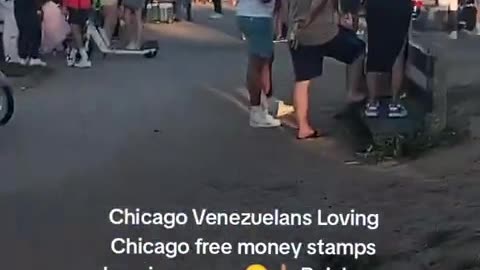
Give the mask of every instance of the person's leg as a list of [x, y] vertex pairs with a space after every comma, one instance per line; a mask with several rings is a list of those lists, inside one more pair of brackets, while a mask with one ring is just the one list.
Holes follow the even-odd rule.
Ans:
[[28, 27], [26, 19], [26, 11], [25, 7], [19, 4], [19, 2], [15, 1], [14, 11], [15, 17], [18, 27], [19, 32], [18, 37], [17, 44], [20, 61], [21, 64], [26, 64], [26, 63], [28, 56], [28, 37], [27, 35]]
[[41, 22], [39, 15], [32, 17], [31, 26], [31, 32], [30, 39], [31, 37], [30, 46], [30, 58], [33, 59], [38, 59], [39, 57], [39, 49], [40, 51], [42, 33]]
[[219, 19], [223, 17], [222, 4], [222, 0], [213, 0], [214, 10], [214, 14], [213, 14], [209, 17], [212, 19]]
[[135, 38], [134, 40], [136, 49], [140, 49], [141, 48], [142, 40], [143, 28], [142, 11], [141, 9], [137, 9], [134, 13], [135, 31]]
[[405, 55], [406, 45], [407, 47], [406, 41], [405, 41], [399, 54], [396, 59], [392, 69], [391, 88], [392, 86], [392, 101], [394, 104], [398, 103], [398, 99], [400, 94], [400, 91], [403, 85], [405, 68]]
[[254, 55], [250, 55], [249, 57], [247, 71], [247, 87], [249, 92], [250, 102], [251, 107], [261, 106], [261, 94], [263, 86], [261, 77], [262, 71], [264, 67], [264, 60]]
[[380, 105], [378, 99], [378, 95], [380, 92], [380, 81], [382, 77], [391, 72], [393, 64], [398, 53], [395, 48], [396, 45], [394, 41], [397, 34], [394, 27], [396, 23], [391, 21], [394, 19], [388, 19], [391, 15], [392, 9], [382, 0], [372, 0], [367, 2], [367, 19], [368, 46], [367, 69], [367, 84], [369, 95], [364, 114], [368, 117], [379, 117]]
[[125, 27], [126, 35], [125, 33], [127, 45], [126, 48], [129, 49], [135, 49], [134, 43], [135, 37], [135, 25], [134, 16], [133, 12], [131, 8], [125, 7], [125, 12], [124, 16], [125, 20]]
[[309, 106], [309, 93], [310, 81], [308, 80], [306, 81], [299, 81], [295, 83], [294, 92], [294, 103], [298, 127], [298, 131], [297, 136], [300, 139], [305, 138], [309, 136], [315, 132], [311, 126], [308, 118]]
[[261, 74], [262, 78], [263, 86], [262, 88], [263, 92], [267, 98], [273, 96], [273, 85], [272, 72], [274, 57], [272, 56], [271, 58], [267, 60], [268, 63], [264, 65]]
[[40, 50], [42, 34], [41, 23], [40, 17], [36, 14], [32, 17], [30, 25], [30, 36], [29, 34], [30, 43], [29, 52], [30, 62], [29, 64], [33, 66], [44, 66], [47, 64], [41, 60], [39, 52]]
[[187, 17], [187, 21], [191, 21], [193, 20], [192, 13], [192, 1], [190, 0], [185, 0], [186, 2], [186, 7]]
[[222, 0], [214, 0], [213, 5], [214, 3], [214, 12], [220, 14], [224, 13], [223, 12], [222, 7]]
[[[69, 9], [69, 17], [74, 44], [73, 45], [74, 48], [71, 52], [71, 57], [73, 54], [73, 66], [80, 68], [86, 68], [91, 67], [91, 63], [84, 43], [83, 29], [85, 25], [88, 18], [88, 10], [73, 9]], [[80, 54], [80, 61], [75, 61], [77, 52]]]
[[115, 0], [108, 4], [110, 5], [104, 5], [103, 8], [104, 18], [105, 16], [104, 24], [103, 28], [104, 28], [108, 42], [110, 42], [112, 39], [118, 20], [118, 6]]
[[270, 114], [271, 114], [275, 117], [281, 117], [290, 114], [294, 112], [294, 107], [290, 105], [285, 104], [285, 102], [274, 97], [273, 84], [273, 72], [272, 74], [274, 58], [273, 56], [264, 67], [262, 72], [263, 90], [264, 95], [263, 95], [266, 99], [263, 104]]
[[477, 34], [480, 34], [480, 0], [475, 0], [477, 12], [476, 27]]
[[308, 116], [309, 108], [309, 89], [311, 80], [322, 75], [323, 71], [323, 64], [324, 50], [323, 46], [304, 46], [300, 45], [295, 49], [290, 49], [291, 56], [295, 75], [295, 84], [293, 94], [294, 105], [298, 127], [297, 135], [297, 139], [305, 139], [314, 138], [320, 136], [321, 134], [314, 130], [310, 124]]
[[281, 125], [281, 122], [269, 115], [262, 105], [262, 92], [265, 87], [265, 83], [263, 79], [264, 71], [268, 68], [273, 52], [273, 44], [272, 46], [267, 42], [273, 43], [272, 39], [266, 39], [264, 35], [265, 23], [261, 18], [243, 17], [238, 17], [238, 23], [241, 31], [245, 33], [247, 37], [248, 51], [249, 58], [248, 62], [246, 84], [249, 93], [250, 103], [250, 125], [253, 127], [276, 127]]
[[348, 90], [347, 97], [347, 103], [357, 103], [362, 101], [366, 98], [366, 93], [362, 92], [362, 84], [364, 81], [364, 64], [365, 58], [363, 53], [361, 56], [356, 59], [353, 63], [347, 66], [348, 79], [347, 83], [348, 85], [347, 92]]
[[364, 74], [365, 46], [365, 42], [358, 38], [355, 31], [341, 26], [336, 37], [323, 46], [325, 51], [325, 56], [331, 57], [347, 65], [347, 100], [348, 104], [361, 102], [365, 99], [366, 95], [362, 90], [362, 85], [364, 78], [363, 74]]

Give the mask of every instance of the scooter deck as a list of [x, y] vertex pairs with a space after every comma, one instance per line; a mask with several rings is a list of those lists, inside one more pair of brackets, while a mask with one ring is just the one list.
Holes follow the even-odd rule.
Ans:
[[106, 39], [103, 32], [101, 28], [91, 25], [90, 25], [88, 31], [93, 41], [97, 46], [101, 53], [106, 54], [129, 55], [143, 55], [156, 52], [158, 49], [158, 43], [156, 42], [147, 41], [140, 50], [113, 49], [107, 46]]

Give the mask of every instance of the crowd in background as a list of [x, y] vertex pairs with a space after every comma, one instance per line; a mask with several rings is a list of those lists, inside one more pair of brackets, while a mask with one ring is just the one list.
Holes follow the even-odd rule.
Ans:
[[72, 49], [68, 51], [67, 62], [68, 66], [86, 68], [91, 66], [87, 50], [84, 46], [86, 24], [90, 17], [94, 8], [100, 8], [104, 21], [104, 28], [108, 46], [121, 20], [125, 35], [123, 47], [129, 50], [138, 50], [141, 46], [143, 27], [143, 21], [142, 14], [146, 4], [146, 0], [122, 0], [120, 4], [119, 0], [69, 0], [52, 1], [48, 0], [0, 0], [0, 7], [2, 18], [4, 22], [3, 43], [5, 57], [7, 62], [28, 66], [47, 66], [46, 62], [41, 59], [41, 53], [64, 45], [65, 41], [70, 40], [69, 45]]

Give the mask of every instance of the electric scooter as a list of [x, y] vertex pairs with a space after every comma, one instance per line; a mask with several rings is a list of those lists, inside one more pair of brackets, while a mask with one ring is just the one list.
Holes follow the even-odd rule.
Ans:
[[159, 47], [158, 42], [153, 40], [147, 41], [143, 44], [139, 50], [116, 49], [109, 46], [110, 42], [106, 36], [103, 28], [99, 26], [94, 24], [90, 21], [88, 21], [86, 31], [86, 43], [85, 47], [89, 49], [89, 55], [94, 46], [91, 46], [91, 42], [93, 42], [102, 54], [105, 56], [109, 54], [118, 55], [140, 55], [146, 58], [153, 58], [157, 56], [158, 51]]
[[0, 71], [0, 126], [6, 125], [12, 117], [14, 112], [14, 103], [13, 92], [11, 87], [7, 80], [6, 76]]

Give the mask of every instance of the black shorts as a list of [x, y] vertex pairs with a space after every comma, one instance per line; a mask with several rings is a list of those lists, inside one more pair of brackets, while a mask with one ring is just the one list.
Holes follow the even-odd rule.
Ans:
[[367, 72], [391, 72], [395, 61], [406, 44], [411, 20], [412, 8], [412, 2], [409, 0], [369, 0], [366, 6], [367, 14], [366, 18], [367, 22], [368, 44]]
[[68, 20], [69, 24], [74, 25], [78, 25], [83, 27], [86, 23], [89, 18], [90, 12], [90, 10], [88, 9], [82, 9], [68, 8]]
[[341, 27], [338, 34], [332, 40], [325, 44], [309, 46], [300, 45], [295, 49], [290, 49], [295, 75], [296, 81], [307, 81], [313, 79], [322, 75], [323, 71], [323, 61], [324, 57], [330, 57], [346, 64], [351, 64], [362, 55], [364, 55], [366, 46], [364, 41], [359, 38], [354, 31]]

